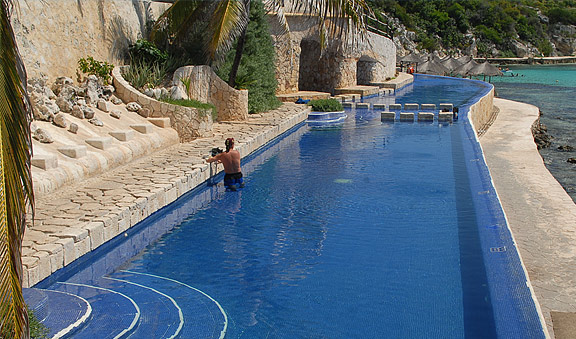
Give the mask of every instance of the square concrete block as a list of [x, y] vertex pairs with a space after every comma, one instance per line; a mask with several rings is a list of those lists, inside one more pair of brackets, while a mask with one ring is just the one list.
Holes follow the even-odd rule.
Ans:
[[418, 114], [418, 121], [430, 122], [434, 121], [434, 113], [426, 112], [421, 112], [419, 113]]
[[389, 106], [389, 110], [391, 111], [396, 110], [402, 110], [402, 105], [400, 104], [390, 104]]
[[451, 112], [440, 112], [438, 116], [438, 120], [442, 122], [452, 122], [453, 120], [453, 113]]
[[120, 141], [128, 141], [133, 139], [134, 135], [134, 131], [132, 130], [123, 130], [121, 131], [113, 131], [109, 132], [110, 135], [116, 139]]
[[148, 134], [153, 132], [153, 125], [149, 124], [138, 124], [136, 125], [130, 125], [130, 127], [139, 132], [143, 134]]
[[419, 109], [419, 104], [415, 103], [408, 103], [404, 104], [404, 110], [407, 111], [418, 111]]
[[440, 103], [439, 106], [439, 108], [441, 111], [446, 110], [452, 112], [453, 108], [453, 104], [451, 103]]
[[109, 137], [104, 137], [100, 138], [94, 138], [84, 140], [90, 145], [96, 148], [103, 150], [109, 149], [112, 145], [112, 143], [113, 139]]
[[347, 108], [353, 108], [355, 104], [351, 102], [345, 102], [341, 104], [344, 106], [342, 107]]
[[414, 120], [414, 113], [400, 113], [400, 121], [409, 122], [413, 122]]
[[56, 156], [54, 155], [34, 155], [31, 160], [31, 164], [36, 167], [46, 170], [58, 167], [58, 160]]
[[382, 112], [381, 115], [381, 121], [394, 121], [395, 119], [396, 113], [394, 112]]
[[422, 104], [421, 106], [421, 110], [426, 111], [432, 111], [436, 110], [436, 105], [434, 104]]
[[73, 158], [80, 158], [86, 156], [87, 152], [87, 147], [85, 146], [75, 145], [73, 146], [62, 146], [58, 148], [58, 151], [67, 156]]
[[386, 104], [373, 104], [373, 109], [378, 110], [386, 110]]
[[356, 108], [367, 109], [371, 108], [370, 107], [370, 103], [357, 103], [356, 106]]
[[148, 118], [148, 121], [153, 124], [159, 127], [164, 128], [170, 128], [171, 126], [170, 118], [164, 117], [162, 118]]

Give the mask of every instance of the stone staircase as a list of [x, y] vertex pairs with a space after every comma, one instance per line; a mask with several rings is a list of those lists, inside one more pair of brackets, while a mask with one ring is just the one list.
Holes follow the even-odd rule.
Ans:
[[56, 283], [47, 289], [30, 288], [24, 290], [26, 300], [37, 316], [50, 330], [50, 338], [218, 338], [222, 338], [226, 332], [228, 320], [225, 312], [218, 302], [205, 293], [191, 286], [170, 278], [130, 271], [118, 271], [99, 279], [86, 283], [77, 283], [70, 281]]

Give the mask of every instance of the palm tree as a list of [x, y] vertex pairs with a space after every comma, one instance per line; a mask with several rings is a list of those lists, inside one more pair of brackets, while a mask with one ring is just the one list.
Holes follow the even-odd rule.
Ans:
[[[207, 25], [203, 28], [206, 33], [205, 50], [209, 64], [223, 57], [230, 49], [237, 38], [236, 56], [229, 77], [229, 85], [234, 87], [236, 75], [242, 54], [248, 21], [251, 0], [216, 0], [212, 1], [200, 0], [175, 0], [171, 6], [160, 16], [153, 28], [152, 35], [153, 40], [158, 37], [158, 32], [165, 30], [172, 41], [182, 40], [192, 28], [203, 20], [207, 20]], [[308, 14], [318, 19], [321, 44], [324, 48], [328, 37], [347, 35], [349, 27], [359, 29], [363, 36], [366, 32], [365, 15], [372, 13], [365, 0], [303, 0], [301, 1], [292, 1], [288, 9]], [[281, 24], [288, 33], [289, 30], [283, 10], [283, 0], [264, 0], [266, 6], [270, 12], [275, 14]]]
[[1, 144], [0, 157], [0, 318], [0, 338], [29, 338], [27, 309], [22, 294], [22, 272], [21, 249], [25, 226], [26, 211], [29, 206], [34, 211], [30, 163], [31, 157], [31, 138], [30, 134], [31, 108], [28, 96], [25, 89], [26, 77], [24, 66], [18, 52], [9, 18], [13, 0], [0, 0], [0, 140]]

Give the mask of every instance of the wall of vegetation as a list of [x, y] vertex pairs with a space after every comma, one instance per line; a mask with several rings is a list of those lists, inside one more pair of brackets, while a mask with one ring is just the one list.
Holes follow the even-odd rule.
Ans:
[[[454, 51], [467, 49], [475, 41], [479, 56], [490, 56], [494, 47], [501, 52], [499, 56], [508, 57], [516, 56], [513, 44], [514, 40], [533, 45], [545, 56], [552, 54], [552, 48], [548, 34], [550, 26], [556, 24], [576, 25], [576, 0], [410, 0], [368, 0], [381, 22], [388, 21], [380, 12], [384, 12], [397, 19], [410, 30], [415, 32], [418, 47], [429, 51], [440, 50]], [[380, 29], [387, 31], [392, 36], [396, 34], [394, 25], [381, 25]]]

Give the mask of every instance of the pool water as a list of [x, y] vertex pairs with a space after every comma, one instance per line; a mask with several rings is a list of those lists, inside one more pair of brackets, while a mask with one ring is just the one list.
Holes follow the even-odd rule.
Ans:
[[[469, 163], [480, 160], [469, 156], [469, 135], [465, 131], [465, 118], [453, 124], [423, 123], [381, 123], [378, 112], [358, 109], [349, 111], [347, 122], [338, 127], [313, 129], [301, 124], [290, 135], [252, 156], [243, 165], [246, 187], [238, 192], [225, 192], [222, 186], [203, 186], [154, 218], [159, 225], [163, 219], [172, 220], [165, 234], [117, 269], [170, 278], [198, 289], [217, 300], [227, 315], [226, 338], [495, 338], [505, 333], [515, 333], [524, 338], [542, 336], [534, 306], [524, 281], [509, 288], [519, 289], [522, 319], [515, 319], [516, 302], [496, 291], [510, 281], [490, 287], [491, 272], [484, 257], [489, 249], [481, 233], [488, 212], [478, 212], [477, 193], [471, 183]], [[464, 108], [489, 89], [485, 84], [433, 77], [418, 77], [416, 82], [396, 97], [374, 97], [366, 100], [373, 102], [453, 103]], [[66, 277], [67, 281], [95, 280], [85, 268], [80, 275]], [[510, 303], [505, 309], [505, 322], [497, 304]], [[426, 93], [422, 100], [417, 93]]]

